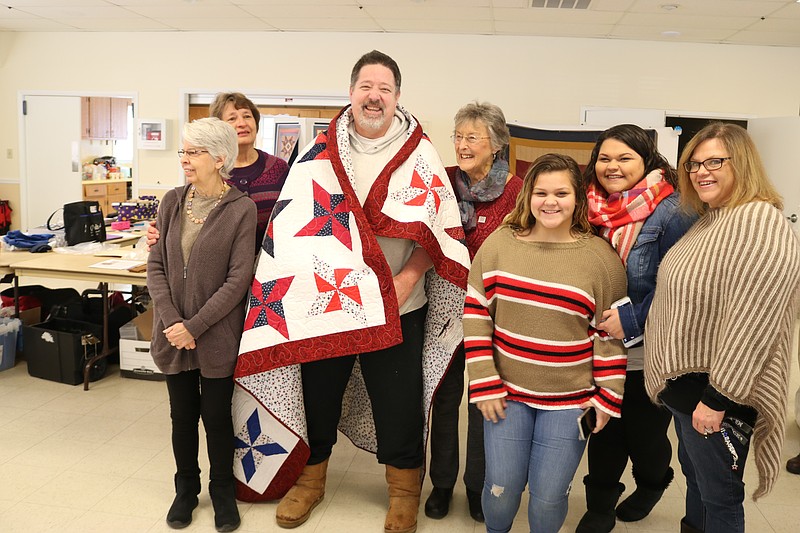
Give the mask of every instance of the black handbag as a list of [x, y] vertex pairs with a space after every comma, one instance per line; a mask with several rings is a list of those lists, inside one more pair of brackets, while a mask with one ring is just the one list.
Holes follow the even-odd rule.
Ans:
[[[106, 232], [103, 214], [98, 201], [82, 201], [65, 204], [63, 208], [63, 214], [65, 237], [69, 246], [85, 242], [97, 241], [101, 242], [106, 240]], [[47, 228], [51, 230], [60, 229], [52, 227], [50, 222], [54, 214], [47, 220]]]

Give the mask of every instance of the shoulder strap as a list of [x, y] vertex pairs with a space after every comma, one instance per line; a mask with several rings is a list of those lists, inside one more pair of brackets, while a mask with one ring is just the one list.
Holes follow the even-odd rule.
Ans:
[[46, 225], [47, 229], [53, 231], [64, 229], [63, 225], [56, 227], [51, 227], [51, 221], [54, 216], [60, 211], [64, 212], [64, 208], [59, 208], [50, 215], [47, 220]]

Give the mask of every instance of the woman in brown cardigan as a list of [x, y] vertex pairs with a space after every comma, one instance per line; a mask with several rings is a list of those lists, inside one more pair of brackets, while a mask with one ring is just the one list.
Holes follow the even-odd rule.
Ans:
[[233, 387], [233, 376], [244, 319], [243, 301], [252, 278], [254, 258], [253, 244], [256, 230], [256, 206], [245, 194], [225, 184], [237, 156], [237, 139], [233, 128], [215, 117], [185, 124], [183, 149], [178, 151], [188, 185], [167, 192], [162, 201], [157, 224], [162, 238], [151, 249], [148, 264], [148, 287], [154, 303], [154, 333], [151, 350], [155, 363], [167, 378], [172, 424], [172, 442], [176, 465], [175, 483], [176, 496], [167, 516], [168, 526], [181, 529], [190, 523], [200, 489], [198, 424], [201, 416], [205, 427], [210, 469], [209, 491], [214, 509], [216, 531], [234, 531], [240, 523], [235, 497], [233, 473], [233, 430], [230, 410]]

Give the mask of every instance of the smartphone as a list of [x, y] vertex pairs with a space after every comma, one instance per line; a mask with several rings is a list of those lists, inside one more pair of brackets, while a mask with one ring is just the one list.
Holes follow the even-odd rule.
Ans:
[[579, 430], [579, 436], [581, 440], [587, 440], [595, 428], [596, 426], [596, 412], [594, 408], [590, 407], [583, 411], [583, 412], [577, 419]]
[[[626, 296], [612, 303], [610, 307], [612, 309], [617, 309], [622, 308], [626, 306], [633, 305], [629, 297]], [[632, 337], [626, 337], [622, 340], [623, 344], [627, 349], [637, 344], [643, 340], [643, 335]]]

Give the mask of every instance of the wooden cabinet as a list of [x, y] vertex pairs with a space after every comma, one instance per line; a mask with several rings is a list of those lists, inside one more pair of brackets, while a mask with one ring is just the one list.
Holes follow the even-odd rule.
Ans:
[[128, 139], [128, 110], [131, 100], [124, 98], [98, 97], [81, 97], [82, 138], [89, 139]]
[[127, 201], [128, 197], [127, 188], [129, 182], [121, 181], [110, 181], [106, 182], [88, 183], [84, 182], [83, 187], [83, 194], [84, 200], [93, 200], [99, 202], [104, 215], [117, 210], [111, 205], [114, 203]]

